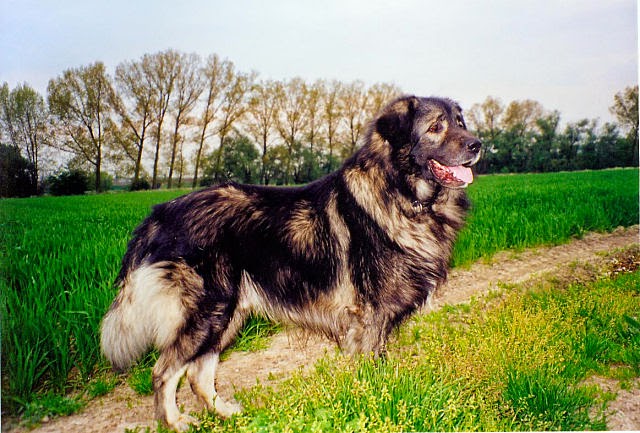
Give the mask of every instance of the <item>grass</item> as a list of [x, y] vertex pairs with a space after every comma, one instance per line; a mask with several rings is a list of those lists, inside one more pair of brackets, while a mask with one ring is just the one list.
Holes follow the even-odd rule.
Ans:
[[514, 249], [518, 250], [543, 244], [556, 245], [591, 231], [608, 231], [618, 226], [627, 226], [638, 223], [638, 170], [634, 169], [534, 174], [480, 176], [469, 189], [469, 196], [473, 204], [473, 209], [467, 221], [467, 226], [460, 234], [456, 243], [453, 256], [453, 266], [462, 265], [484, 257], [488, 257], [501, 250]]
[[44, 418], [48, 417], [65, 416], [76, 412], [85, 406], [85, 401], [78, 397], [74, 397], [62, 396], [52, 392], [47, 392], [40, 395], [36, 398], [30, 401], [25, 405], [22, 417], [27, 426], [34, 426]]
[[[266, 349], [270, 341], [270, 337], [282, 330], [281, 325], [268, 320], [260, 316], [251, 315], [247, 320], [243, 328], [239, 333], [231, 349], [231, 351], [240, 351], [251, 352]], [[230, 352], [229, 349], [222, 354], [221, 360], [225, 360]]]
[[[526, 293], [519, 287], [511, 287], [489, 301], [481, 301], [466, 308], [451, 308], [427, 315], [416, 316], [409, 325], [402, 328], [390, 348], [388, 358], [380, 360], [365, 358], [355, 361], [341, 357], [321, 359], [310, 374], [298, 373], [275, 388], [259, 386], [236, 394], [245, 406], [245, 413], [225, 421], [204, 413], [200, 431], [356, 432], [361, 431], [493, 431], [602, 430], [606, 428], [605, 401], [610, 398], [584, 380], [591, 375], [618, 377], [625, 371], [637, 375], [637, 355], [640, 351], [636, 317], [640, 314], [640, 272], [631, 273], [587, 283], [563, 285], [541, 285]], [[596, 357], [586, 349], [588, 331], [601, 338], [603, 351]]]
[[[78, 388], [85, 389], [107, 365], [99, 354], [98, 331], [101, 318], [115, 296], [114, 281], [131, 232], [149, 212], [152, 205], [182, 195], [185, 191], [159, 191], [68, 197], [0, 200], [0, 314], [2, 321], [2, 405], [13, 413], [25, 413], [30, 403], [50, 394], [61, 395]], [[592, 230], [605, 231], [638, 223], [638, 169], [592, 172], [480, 177], [468, 190], [474, 205], [467, 226], [461, 235], [454, 254], [453, 264], [461, 265], [505, 249], [563, 242]], [[255, 318], [237, 344], [253, 349], [265, 343], [263, 338], [278, 330]], [[585, 331], [585, 352], [600, 353], [602, 335], [594, 332], [590, 323]], [[624, 329], [633, 334], [632, 322], [639, 316], [630, 314]]]

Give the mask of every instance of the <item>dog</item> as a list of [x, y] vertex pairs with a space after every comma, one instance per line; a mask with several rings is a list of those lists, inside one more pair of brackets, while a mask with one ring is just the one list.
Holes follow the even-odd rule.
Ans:
[[159, 350], [159, 357], [153, 369], [155, 416], [180, 432], [195, 420], [180, 413], [176, 403], [176, 387], [186, 372], [191, 388], [207, 408], [226, 418], [241, 410], [240, 405], [222, 400], [215, 390], [215, 377], [220, 353], [231, 344], [249, 314], [255, 313], [325, 335], [348, 354], [382, 355], [390, 332], [419, 307], [446, 279], [452, 246], [469, 207], [465, 187], [474, 180], [471, 168], [480, 158], [481, 142], [467, 130], [459, 105], [448, 99], [404, 96], [390, 102], [368, 126], [362, 146], [335, 172], [302, 187], [274, 187], [228, 183], [197, 191], [155, 207], [151, 213], [134, 232], [115, 284], [120, 290], [101, 324], [101, 350], [117, 371], [125, 369], [153, 345]]

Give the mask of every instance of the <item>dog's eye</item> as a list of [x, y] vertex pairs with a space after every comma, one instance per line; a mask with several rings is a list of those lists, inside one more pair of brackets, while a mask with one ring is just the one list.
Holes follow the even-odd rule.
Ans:
[[462, 128], [466, 128], [464, 122], [460, 116], [459, 115], [456, 119], [456, 122], [458, 126]]
[[428, 132], [431, 133], [438, 133], [440, 130], [440, 122], [437, 122], [435, 123], [429, 127]]

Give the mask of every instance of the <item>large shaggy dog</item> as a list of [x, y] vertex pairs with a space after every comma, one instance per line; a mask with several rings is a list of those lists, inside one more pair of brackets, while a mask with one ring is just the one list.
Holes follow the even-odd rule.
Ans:
[[449, 99], [405, 97], [392, 101], [369, 125], [362, 147], [336, 172], [303, 187], [289, 188], [226, 184], [196, 192], [155, 207], [149, 217], [135, 230], [116, 282], [120, 291], [103, 321], [101, 341], [103, 352], [116, 369], [124, 369], [153, 344], [161, 354], [153, 370], [156, 416], [177, 430], [185, 429], [192, 420], [178, 411], [175, 390], [181, 377], [186, 373], [194, 392], [210, 410], [227, 417], [241, 409], [218, 398], [214, 383], [219, 354], [231, 343], [247, 316], [253, 312], [324, 334], [349, 353], [382, 353], [390, 331], [424, 302], [445, 279], [452, 246], [469, 205], [463, 188], [474, 179], [469, 167], [479, 160], [481, 142], [466, 130], [460, 107]]

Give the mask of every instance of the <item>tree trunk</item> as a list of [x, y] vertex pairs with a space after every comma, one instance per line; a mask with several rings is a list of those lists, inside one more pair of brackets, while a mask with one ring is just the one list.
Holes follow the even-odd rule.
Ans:
[[201, 156], [203, 145], [203, 141], [201, 141], [198, 148], [196, 156], [195, 170], [192, 185], [193, 190], [197, 187], [198, 177], [199, 168]]
[[102, 157], [101, 152], [101, 147], [98, 147], [98, 151], [96, 161], [95, 185], [96, 194], [97, 193], [99, 193], [101, 188], [101, 161]]
[[143, 145], [143, 138], [140, 139], [140, 144], [138, 147], [138, 151], [135, 164], [134, 173], [134, 184], [138, 182], [140, 179], [141, 162]]
[[220, 139], [220, 144], [218, 154], [217, 154], [215, 167], [214, 174], [214, 178], [215, 182], [220, 182], [221, 178], [222, 152], [223, 154], [224, 142], [225, 134], [221, 132]]
[[177, 127], [176, 129], [173, 136], [172, 143], [172, 149], [170, 162], [169, 171], [168, 183], [167, 187], [170, 188], [172, 187], [172, 180], [173, 174], [176, 155], [177, 149]]
[[158, 122], [156, 138], [156, 144], [154, 160], [152, 180], [152, 184], [151, 189], [156, 189], [160, 186], [157, 186], [157, 174], [159, 158], [162, 129], [162, 118]]
[[267, 185], [266, 170], [266, 164], [267, 142], [267, 134], [263, 132], [263, 138], [262, 155], [261, 162], [262, 160], [261, 175], [261, 182], [263, 185]]

